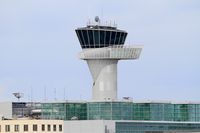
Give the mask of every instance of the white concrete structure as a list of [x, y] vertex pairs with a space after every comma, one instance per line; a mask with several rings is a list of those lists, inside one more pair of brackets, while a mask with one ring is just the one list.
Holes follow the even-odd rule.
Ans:
[[0, 102], [0, 119], [4, 118], [11, 119], [12, 117], [12, 102]]
[[80, 59], [86, 60], [93, 79], [93, 92], [92, 99], [96, 101], [109, 100], [117, 100], [117, 64], [119, 60], [121, 60], [138, 59], [140, 55], [142, 48], [142, 46], [135, 46], [137, 45], [129, 46], [124, 46], [125, 41], [128, 33], [127, 32], [123, 30], [117, 29], [116, 24], [112, 25], [104, 24], [102, 24], [98, 16], [97, 16], [94, 23], [89, 22], [86, 27], [77, 28], [76, 30], [77, 36], [80, 42], [80, 44], [83, 49], [79, 56]]
[[[121, 120], [86, 120], [82, 121], [64, 121], [64, 132], [67, 133], [139, 133], [137, 132], [146, 133], [200, 133], [199, 130], [192, 129], [191, 127], [187, 129], [183, 126], [184, 127], [180, 127], [185, 124], [185, 125], [189, 124], [200, 124], [199, 122], [181, 122], [153, 121], [139, 121]], [[165, 125], [168, 125], [168, 124], [171, 125], [171, 127], [169, 126], [169, 128], [167, 131]], [[177, 124], [179, 125], [177, 129], [175, 128]], [[134, 128], [131, 127], [134, 126]]]
[[86, 60], [93, 78], [93, 100], [117, 100], [117, 66], [118, 60], [138, 59], [140, 55], [142, 48], [142, 46], [125, 46], [121, 45], [115, 46], [117, 45], [108, 47], [101, 48], [85, 49], [79, 54], [80, 59]]
[[98, 120], [85, 120], [83, 121], [64, 121], [64, 131], [66, 131], [66, 133], [108, 133], [109, 130], [109, 133], [115, 133], [115, 121]]

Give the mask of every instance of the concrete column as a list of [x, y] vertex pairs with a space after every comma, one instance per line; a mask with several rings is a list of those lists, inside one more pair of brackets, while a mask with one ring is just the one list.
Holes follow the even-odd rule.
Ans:
[[117, 98], [117, 66], [118, 60], [114, 59], [115, 60], [111, 59], [110, 60], [108, 59], [89, 59], [87, 60], [86, 60], [90, 70], [91, 74], [93, 78], [93, 92], [92, 99], [95, 100], [116, 100]]

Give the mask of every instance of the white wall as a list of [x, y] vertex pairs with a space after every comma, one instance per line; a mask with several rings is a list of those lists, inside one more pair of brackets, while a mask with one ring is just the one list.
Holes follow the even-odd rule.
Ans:
[[[64, 121], [64, 129], [65, 133], [105, 133], [105, 128], [107, 125], [107, 129], [110, 131], [114, 131], [115, 130], [114, 128], [115, 122], [113, 121], [106, 121], [106, 122], [103, 120], [80, 120], [78, 121]], [[114, 132], [110, 132], [108, 133], [112, 133]]]
[[11, 119], [12, 117], [12, 102], [0, 102], [0, 120], [2, 117]]

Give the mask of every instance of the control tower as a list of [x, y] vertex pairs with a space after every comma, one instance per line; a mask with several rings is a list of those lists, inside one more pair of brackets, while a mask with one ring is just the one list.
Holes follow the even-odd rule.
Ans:
[[79, 57], [80, 59], [85, 60], [86, 60], [93, 79], [93, 85], [92, 100], [100, 101], [105, 100], [117, 100], [117, 64], [119, 60], [134, 60], [139, 58], [142, 48], [142, 46], [130, 45], [124, 45], [126, 38], [128, 33], [126, 31], [118, 29], [116, 25], [114, 24], [106, 24], [101, 23], [99, 17], [95, 17], [95, 21], [93, 22], [89, 22], [86, 27], [82, 27], [75, 30], [82, 48], [82, 52], [80, 52]]

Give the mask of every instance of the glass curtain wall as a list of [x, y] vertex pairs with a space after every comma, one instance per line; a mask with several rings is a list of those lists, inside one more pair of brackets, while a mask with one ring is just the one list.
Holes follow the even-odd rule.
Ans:
[[160, 103], [143, 103], [123, 102], [89, 102], [85, 103], [43, 103], [42, 106], [42, 118], [45, 119], [57, 119], [70, 120], [74, 119], [83, 120], [138, 120], [161, 121], [200, 121], [200, 105], [198, 104], [182, 104]]
[[116, 122], [116, 133], [156, 133], [173, 132], [173, 133], [177, 132], [181, 133], [182, 132], [200, 132], [200, 124], [190, 123], [159, 123], [141, 122], [143, 123], [137, 122]]
[[87, 118], [86, 103], [43, 103], [42, 106], [42, 118], [45, 119], [55, 119], [70, 120], [75, 119], [82, 120], [86, 120]]

